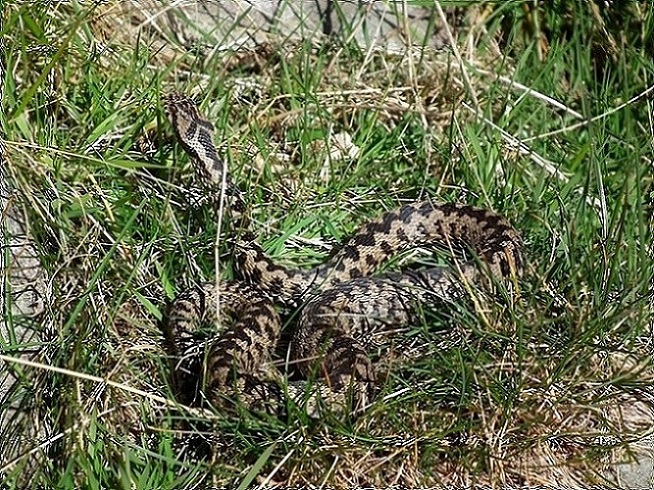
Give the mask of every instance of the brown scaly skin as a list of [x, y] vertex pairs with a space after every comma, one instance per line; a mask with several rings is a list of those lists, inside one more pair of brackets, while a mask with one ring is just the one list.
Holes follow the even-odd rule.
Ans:
[[[235, 262], [243, 282], [220, 283], [221, 319], [215, 316], [216, 285], [212, 283], [183, 293], [173, 302], [168, 320], [167, 339], [174, 356], [183, 358], [183, 352], [196, 353], [174, 368], [178, 383], [194, 389], [199, 370], [197, 331], [200, 323], [220, 324], [223, 319], [232, 318], [234, 323], [210, 341], [204, 378], [204, 390], [212, 403], [225, 406], [225, 399], [237, 399], [248, 408], [282, 414], [285, 406], [284, 392], [278, 383], [279, 373], [270, 374], [269, 359], [279, 339], [281, 321], [274, 305], [302, 308], [291, 344], [291, 360], [296, 361], [305, 377], [314, 372], [318, 380], [311, 387], [304, 382], [289, 384], [286, 392], [296, 403], [306, 399], [307, 412], [316, 416], [321, 401], [333, 409], [344, 409], [351, 394], [355, 409], [363, 409], [375, 395], [375, 372], [366, 350], [383, 342], [384, 334], [415, 322], [417, 307], [458, 300], [465, 294], [465, 281], [479, 282], [479, 271], [474, 262], [466, 262], [451, 270], [439, 268], [369, 277], [386, 261], [401, 251], [417, 246], [438, 245], [449, 247], [465, 246], [474, 252], [489, 275], [498, 279], [515, 278], [521, 274], [523, 265], [521, 238], [505, 219], [490, 211], [459, 204], [435, 204], [425, 201], [406, 205], [365, 224], [324, 264], [311, 270], [287, 269], [271, 261], [257, 243], [253, 234], [247, 231], [236, 241]], [[180, 93], [165, 96], [165, 107], [179, 141], [190, 156], [197, 171], [209, 191], [217, 194], [224, 184], [230, 209], [239, 216], [245, 211], [244, 199], [227, 175], [213, 143], [213, 126], [201, 116], [192, 100]]]
[[[237, 399], [245, 386], [256, 385], [270, 392], [259, 399], [245, 400], [251, 407], [277, 413], [282, 396], [274, 381], [267, 378], [261, 370], [270, 360], [270, 353], [279, 339], [281, 321], [272, 301], [262, 296], [260, 292], [244, 284], [234, 283], [221, 284], [220, 297], [220, 319], [216, 315], [216, 295], [215, 284], [208, 283], [187, 290], [178, 296], [170, 307], [163, 324], [167, 350], [173, 358], [174, 386], [175, 394], [182, 403], [194, 405], [199, 387], [209, 395], [210, 401], [217, 405], [225, 405], [226, 398]], [[208, 339], [207, 350], [206, 376], [203, 376], [203, 337], [200, 330], [203, 325], [221, 326], [222, 335]], [[274, 402], [271, 409], [260, 402], [272, 397]], [[231, 318], [235, 320], [231, 326], [221, 323]]]

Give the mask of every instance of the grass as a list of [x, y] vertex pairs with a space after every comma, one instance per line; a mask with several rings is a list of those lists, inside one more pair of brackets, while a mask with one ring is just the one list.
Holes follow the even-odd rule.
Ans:
[[[38, 330], [38, 341], [2, 340], [3, 360], [24, 351], [34, 352], [34, 367], [3, 361], [20, 378], [12, 393], [26, 417], [2, 429], [0, 468], [5, 488], [184, 488], [262, 485], [368, 486], [505, 485], [602, 481], [601, 467], [649, 426], [647, 394], [651, 383], [652, 245], [652, 111], [651, 12], [641, 12], [638, 27], [601, 26], [581, 2], [535, 10], [516, 1], [481, 9], [487, 39], [500, 38], [502, 51], [483, 43], [463, 53], [462, 64], [451, 52], [392, 55], [347, 44], [274, 43], [246, 53], [212, 51], [203, 56], [171, 45], [161, 50], [143, 39], [124, 38], [115, 6], [6, 4], [3, 15], [5, 86], [1, 124], [7, 150], [7, 168], [23, 201], [52, 290], [51, 304], [39, 319], [11, 318], [11, 333], [22, 324]], [[528, 266], [517, 295], [477, 293], [478, 302], [427, 315], [408, 337], [427, 347], [428, 354], [402, 367], [390, 359], [381, 397], [365, 414], [353, 420], [334, 415], [314, 422], [300, 413], [286, 421], [243, 412], [239, 417], [178, 407], [170, 395], [158, 324], [165, 302], [196, 281], [213, 278], [216, 218], [210, 209], [189, 209], [179, 189], [193, 185], [193, 174], [181, 149], [165, 142], [171, 133], [160, 104], [160, 93], [173, 89], [196, 95], [204, 112], [216, 123], [217, 142], [235, 180], [247, 193], [255, 228], [265, 249], [281, 264], [306, 267], [317, 264], [360, 223], [405, 201], [427, 197], [484, 206], [505, 214], [524, 236]], [[348, 134], [358, 152], [353, 158], [328, 158], [337, 133]], [[139, 137], [148, 132], [163, 142], [148, 158], [136, 149]], [[15, 453], [9, 443], [20, 438], [34, 438]], [[220, 276], [230, 278], [229, 261]], [[612, 443], [599, 445], [597, 435]]]

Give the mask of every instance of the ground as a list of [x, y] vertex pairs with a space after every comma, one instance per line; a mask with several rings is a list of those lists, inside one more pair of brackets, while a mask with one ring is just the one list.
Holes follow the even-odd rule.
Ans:
[[[121, 37], [108, 10], [75, 4], [29, 8], [15, 2], [3, 11], [4, 87], [2, 126], [7, 170], [29, 216], [41, 261], [53, 293], [45, 314], [28, 325], [39, 332], [38, 342], [19, 346], [10, 335], [0, 344], [6, 368], [21, 371], [14, 393], [27, 417], [4, 429], [9, 441], [38, 424], [42, 438], [28, 443], [14, 458], [0, 458], [0, 471], [6, 488], [184, 488], [262, 485], [324, 485], [338, 488], [449, 485], [528, 486], [549, 483], [604, 483], [606, 463], [629, 456], [624, 447], [651, 427], [650, 411], [653, 250], [652, 243], [653, 151], [652, 13], [633, 10], [619, 17], [588, 1], [591, 15], [580, 2], [548, 11], [522, 5], [481, 8], [470, 29], [470, 42], [449, 50], [414, 49], [401, 54], [361, 48], [352, 42], [271, 42], [246, 51], [215, 50], [168, 44], [165, 50], [145, 39]], [[515, 292], [477, 292], [469, 303], [430, 314], [414, 331], [430, 349], [421, 359], [389, 371], [380, 398], [363, 416], [348, 418], [336, 415], [315, 421], [297, 412], [286, 421], [245, 412], [237, 415], [180, 406], [171, 395], [159, 324], [167, 302], [187, 286], [217, 276], [214, 246], [219, 235], [220, 278], [232, 277], [227, 245], [229, 221], [220, 227], [213, 209], [191, 207], [180, 190], [193, 185], [194, 174], [163, 113], [160, 95], [172, 90], [192, 94], [216, 126], [217, 144], [236, 183], [245, 191], [259, 242], [277, 262], [305, 268], [319, 263], [362, 222], [404, 202], [426, 198], [486, 207], [505, 215], [523, 236], [528, 267]], [[34, 354], [29, 368], [12, 361], [25, 349]], [[407, 256], [390, 267], [403, 267], [413, 259]]]

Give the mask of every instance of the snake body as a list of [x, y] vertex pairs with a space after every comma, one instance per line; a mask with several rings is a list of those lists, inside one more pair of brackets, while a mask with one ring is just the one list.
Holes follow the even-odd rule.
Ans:
[[[519, 234], [504, 218], [488, 210], [457, 204], [440, 204], [424, 201], [405, 205], [365, 224], [325, 263], [311, 270], [290, 269], [277, 264], [266, 255], [249, 229], [234, 242], [235, 265], [241, 280], [232, 282], [207, 283], [183, 292], [172, 302], [165, 331], [168, 345], [176, 362], [173, 370], [178, 393], [191, 396], [200, 385], [211, 404], [224, 407], [227, 400], [237, 400], [249, 409], [280, 413], [284, 411], [286, 395], [297, 401], [307, 400], [307, 411], [315, 414], [320, 400], [332, 408], [343, 408], [350, 399], [361, 409], [376, 395], [375, 368], [367, 353], [388, 333], [415, 322], [419, 309], [459, 299], [465, 294], [466, 282], [474, 283], [480, 281], [480, 266], [490, 276], [500, 280], [520, 276], [523, 265], [522, 246]], [[189, 156], [202, 182], [215, 197], [224, 189], [228, 209], [241, 218], [245, 211], [245, 200], [228, 175], [213, 143], [214, 127], [200, 114], [193, 100], [181, 94], [165, 95], [165, 108], [178, 140]], [[439, 267], [371, 276], [383, 263], [404, 250], [424, 245], [454, 247], [465, 246], [476, 254], [478, 261], [467, 261], [451, 269]], [[279, 371], [270, 367], [270, 357], [280, 338], [281, 320], [277, 308], [301, 307], [290, 347], [290, 357], [304, 377], [316, 377], [314, 383], [299, 382], [283, 385]], [[202, 324], [217, 325], [230, 324], [206, 340], [206, 361], [201, 359], [199, 333]], [[216, 294], [220, 296], [220, 319], [216, 314]]]

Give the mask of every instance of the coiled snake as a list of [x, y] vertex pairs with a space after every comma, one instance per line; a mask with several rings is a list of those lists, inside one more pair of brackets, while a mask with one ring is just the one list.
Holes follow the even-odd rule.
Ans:
[[[518, 233], [505, 219], [490, 211], [457, 204], [435, 204], [425, 201], [403, 206], [365, 224], [325, 263], [311, 270], [292, 270], [276, 264], [266, 256], [251, 232], [246, 230], [234, 243], [234, 261], [241, 280], [229, 282], [207, 283], [183, 292], [171, 303], [164, 330], [168, 348], [174, 361], [173, 376], [177, 397], [186, 402], [191, 402], [200, 390], [212, 405], [223, 407], [235, 399], [249, 409], [277, 414], [285, 413], [287, 399], [303, 404], [311, 415], [318, 414], [320, 406], [341, 410], [348, 406], [354, 410], [364, 408], [376, 394], [375, 367], [366, 353], [384, 334], [415, 322], [419, 308], [458, 299], [465, 295], [465, 281], [477, 282], [481, 275], [478, 263], [493, 277], [500, 279], [516, 277], [521, 273], [523, 264], [521, 241]], [[178, 140], [189, 156], [203, 183], [215, 198], [224, 188], [228, 207], [238, 218], [245, 210], [244, 200], [226, 173], [213, 142], [213, 125], [200, 115], [194, 102], [180, 93], [164, 96], [165, 108]], [[479, 260], [465, 262], [452, 269], [434, 268], [371, 276], [381, 264], [400, 252], [409, 248], [435, 244], [450, 246], [463, 244], [474, 252]], [[270, 366], [271, 354], [279, 341], [282, 324], [277, 308], [301, 307], [290, 345], [290, 358], [307, 381], [283, 383], [279, 371]], [[208, 337], [200, 335], [202, 324], [224, 328]], [[216, 313], [216, 294], [220, 297], [219, 317]]]

